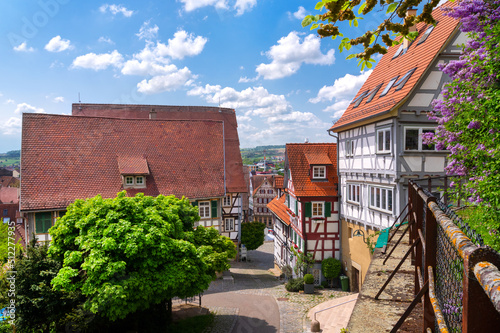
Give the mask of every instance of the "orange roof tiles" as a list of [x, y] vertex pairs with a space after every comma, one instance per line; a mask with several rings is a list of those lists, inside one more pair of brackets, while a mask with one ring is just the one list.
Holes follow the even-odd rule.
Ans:
[[93, 197], [99, 193], [105, 198], [115, 197], [117, 193], [123, 190], [123, 184], [120, 172], [119, 161], [122, 156], [131, 156], [135, 158], [147, 160], [150, 174], [146, 176], [146, 188], [127, 189], [127, 195], [132, 196], [139, 192], [154, 196], [161, 194], [166, 195], [186, 196], [191, 199], [221, 197], [225, 194], [224, 183], [224, 156], [223, 121], [121, 119], [96, 117], [86, 117], [24, 113], [23, 118], [21, 171], [22, 176], [21, 197], [21, 211], [64, 208], [75, 199]]
[[72, 105], [72, 116], [79, 116], [104, 117], [128, 119], [150, 119], [150, 111], [154, 110], [154, 116], [157, 119], [172, 120], [213, 120], [223, 122], [224, 131], [226, 183], [226, 190], [230, 193], [242, 193], [247, 191], [247, 186], [244, 179], [243, 172], [243, 165], [239, 145], [236, 114], [234, 109], [216, 107], [196, 106], [145, 105], [119, 104], [94, 104], [78, 103]]
[[325, 165], [332, 164], [332, 163], [328, 154], [324, 153], [306, 153], [305, 155], [307, 160], [310, 165]]
[[[337, 170], [337, 147], [336, 143], [303, 143], [301, 144], [286, 144], [286, 156], [290, 170], [295, 194], [298, 197], [325, 196], [337, 196], [337, 185], [338, 181]], [[328, 180], [312, 181], [310, 176], [311, 168], [306, 155], [316, 155], [327, 156], [329, 161], [326, 166]], [[326, 161], [323, 156], [322, 161]]]
[[[415, 87], [432, 62], [446, 45], [449, 38], [458, 27], [459, 21], [444, 15], [442, 8], [454, 6], [454, 2], [447, 2], [433, 11], [433, 16], [438, 23], [430, 34], [425, 42], [418, 44], [421, 37], [429, 27], [424, 23], [417, 24], [417, 28], [419, 35], [409, 47], [406, 53], [397, 57], [392, 59], [401, 45], [397, 45], [389, 48], [387, 53], [383, 56], [371, 74], [356, 95], [355, 100], [362, 94], [375, 88], [382, 83], [382, 85], [371, 101], [367, 102], [368, 98], [365, 98], [358, 107], [355, 107], [355, 103], [351, 103], [339, 120], [329, 129], [336, 132], [343, 130], [357, 122], [370, 118], [388, 113], [405, 99]], [[385, 88], [390, 81], [397, 76], [399, 81], [409, 70], [416, 68], [402, 89], [398, 90], [392, 87], [385, 96], [380, 97]]]
[[281, 198], [275, 197], [271, 202], [267, 204], [268, 209], [269, 209], [282, 221], [288, 225], [290, 225], [291, 221], [290, 220], [290, 216], [287, 212], [287, 208], [288, 208], [285, 204], [286, 198], [286, 194], [282, 194]]
[[283, 189], [284, 187], [284, 176], [278, 175], [276, 175], [275, 178], [275, 188], [278, 188]]
[[0, 203], [7, 204], [12, 203], [17, 204], [19, 201], [19, 188], [11, 187], [0, 187]]

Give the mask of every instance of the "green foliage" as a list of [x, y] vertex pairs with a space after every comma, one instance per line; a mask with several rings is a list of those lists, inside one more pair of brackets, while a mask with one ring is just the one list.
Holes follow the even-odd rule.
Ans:
[[470, 227], [480, 234], [482, 236], [484, 243], [488, 245], [500, 253], [500, 239], [499, 235], [500, 227], [500, 211], [497, 209], [483, 205], [485, 206], [474, 206], [470, 207], [467, 215], [466, 220]]
[[371, 254], [373, 254], [375, 250], [375, 246], [377, 241], [376, 238], [374, 241], [374, 238], [378, 237], [380, 233], [380, 231], [377, 231], [373, 233], [368, 235], [366, 241], [367, 246]]
[[134, 197], [127, 197], [123, 190], [115, 199], [103, 199], [100, 195], [84, 201], [79, 199], [69, 206], [64, 217], [60, 218], [50, 230], [52, 245], [48, 251], [55, 260], [64, 264], [52, 281], [54, 290], [64, 292], [81, 292], [86, 298], [82, 308], [112, 321], [124, 318], [128, 315], [164, 302], [176, 296], [187, 297], [195, 295], [206, 289], [217, 271], [228, 267], [227, 259], [235, 255], [234, 245], [227, 237], [221, 236], [214, 230], [210, 230], [200, 227], [193, 231], [194, 222], [199, 219], [198, 212], [185, 198], [179, 199], [173, 196], [149, 197], [139, 193]]
[[439, 1], [433, 1], [425, 4], [419, 16], [411, 15], [405, 18], [408, 8], [418, 6], [423, 0], [374, 1], [362, 0], [321, 0], [315, 5], [315, 10], [326, 11], [316, 15], [307, 15], [302, 22], [303, 27], [311, 25], [311, 30], [316, 30], [321, 37], [330, 37], [334, 39], [338, 36], [344, 37], [339, 28], [339, 22], [349, 21], [349, 28], [346, 27], [344, 32], [353, 32], [352, 26], [357, 27], [359, 22], [363, 17], [357, 15], [365, 16], [372, 11], [382, 11], [386, 13], [378, 26], [372, 30], [368, 30], [358, 37], [345, 37], [339, 45], [339, 51], [348, 50], [353, 46], [360, 45], [364, 50], [354, 55], [360, 60], [359, 64], [364, 68], [372, 68], [371, 57], [375, 54], [385, 54], [388, 47], [392, 46], [396, 41], [405, 38], [410, 39], [415, 38], [408, 29], [421, 21], [431, 25], [436, 23], [432, 15], [432, 10], [438, 5]]
[[241, 224], [241, 242], [246, 246], [247, 250], [254, 250], [261, 246], [264, 242], [264, 234], [265, 224], [255, 221], [253, 222], [246, 222]]
[[36, 244], [35, 238], [27, 247], [26, 256], [18, 255], [15, 264], [16, 277], [15, 284], [16, 315], [15, 322], [17, 332], [39, 332], [58, 331], [63, 330], [69, 319], [69, 314], [73, 312], [83, 300], [81, 294], [77, 291], [53, 291], [51, 287], [51, 281], [56, 275], [62, 265], [62, 261], [54, 260], [48, 256], [48, 244]]
[[304, 290], [304, 280], [301, 278], [296, 278], [298, 279], [291, 278], [285, 285], [285, 289], [290, 292], [297, 292], [301, 290]]
[[305, 274], [304, 277], [304, 283], [307, 284], [313, 284], [314, 282], [314, 276], [311, 274]]
[[324, 277], [328, 279], [332, 279], [337, 278], [340, 274], [342, 267], [340, 260], [339, 260], [335, 258], [327, 258], [322, 261], [321, 266], [321, 270]]
[[292, 247], [292, 251], [295, 257], [297, 258], [295, 268], [294, 266], [294, 271], [296, 275], [302, 276], [308, 272], [312, 267], [315, 261], [312, 253], [305, 254], [302, 252], [297, 251], [296, 249]]
[[9, 249], [12, 257], [12, 249], [17, 253], [22, 252], [23, 248], [19, 240], [15, 245], [11, 242], [9, 245], [9, 236], [11, 241], [12, 241], [15, 236], [15, 221], [10, 221], [10, 223], [3, 223], [3, 218], [0, 218], [0, 264], [5, 264], [9, 256]]

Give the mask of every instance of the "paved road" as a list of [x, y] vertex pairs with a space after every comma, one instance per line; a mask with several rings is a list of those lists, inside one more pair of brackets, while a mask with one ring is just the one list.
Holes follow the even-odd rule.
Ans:
[[316, 290], [315, 295], [309, 295], [287, 292], [284, 287], [283, 281], [280, 281], [268, 270], [274, 268], [273, 242], [267, 242], [256, 251], [248, 251], [249, 262], [233, 262], [229, 272], [225, 272], [226, 276], [213, 282], [202, 298], [202, 304], [210, 309], [211, 313], [216, 313], [215, 322], [215, 327], [211, 332], [224, 333], [276, 332], [285, 333], [300, 333], [307, 332], [310, 327], [310, 323], [306, 316], [308, 310], [321, 303], [352, 294], [336, 290]]

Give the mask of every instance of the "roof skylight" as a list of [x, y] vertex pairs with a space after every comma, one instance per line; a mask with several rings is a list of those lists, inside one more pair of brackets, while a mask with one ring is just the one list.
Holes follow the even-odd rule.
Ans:
[[424, 42], [425, 42], [428, 37], [433, 30], [435, 26], [434, 25], [430, 25], [422, 36], [417, 44], [418, 45], [419, 45]]
[[397, 79], [398, 79], [399, 75], [395, 77], [389, 81], [389, 82], [383, 91], [380, 95], [380, 97], [385, 96], [394, 84]]
[[408, 80], [416, 69], [416, 67], [410, 70], [395, 84], [396, 90], [398, 90], [402, 89]]
[[351, 103], [355, 103], [357, 104], [353, 107], [359, 106], [358, 105], [361, 103], [362, 99], [366, 97], [366, 95], [370, 92], [367, 90], [362, 93], [356, 98], [350, 103], [353, 104]]
[[381, 88], [382, 84], [380, 84], [375, 87], [375, 88], [371, 90], [368, 96], [366, 103], [369, 103], [374, 97], [379, 90]]

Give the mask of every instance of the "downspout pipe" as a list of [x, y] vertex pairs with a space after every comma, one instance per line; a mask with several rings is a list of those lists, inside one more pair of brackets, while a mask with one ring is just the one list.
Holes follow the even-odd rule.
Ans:
[[[342, 208], [341, 201], [341, 193], [339, 165], [339, 139], [337, 135], [332, 134], [331, 130], [327, 130], [328, 134], [332, 137], [336, 139], [337, 147], [336, 146], [337, 160], [337, 173], [338, 181], [337, 185], [338, 203], [338, 209], [339, 227], [340, 233], [342, 236], [342, 230], [341, 225], [342, 227], [341, 220], [341, 206]], [[340, 255], [340, 260], [342, 260], [342, 239], [340, 239], [340, 251], [339, 257]]]

